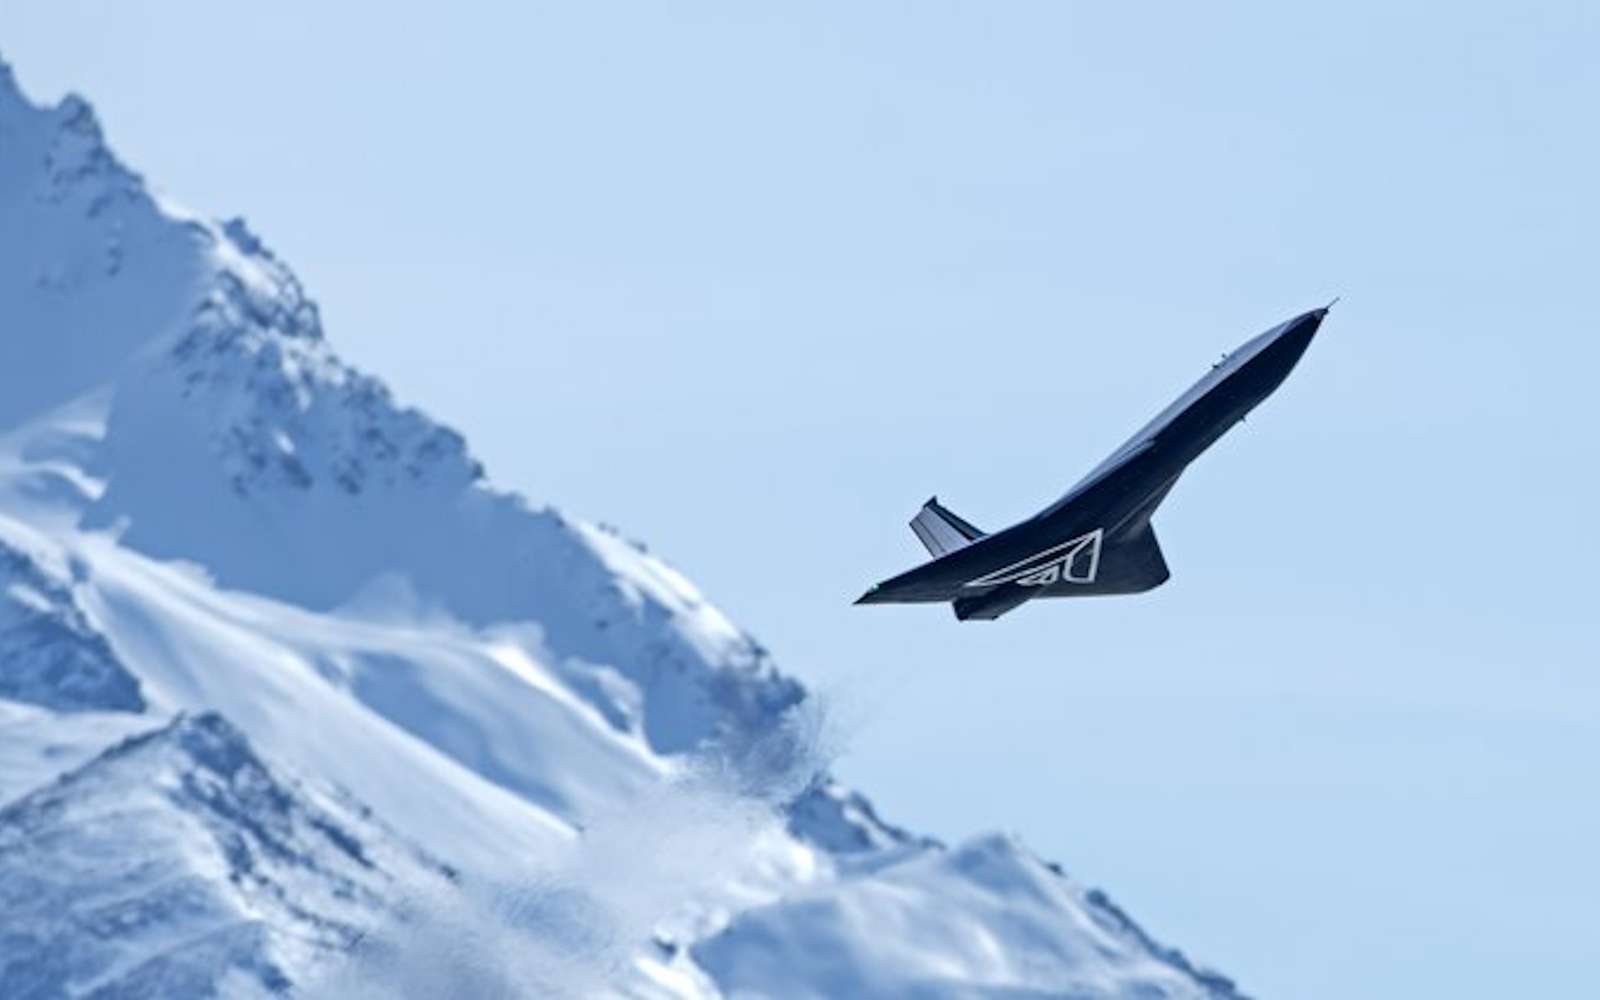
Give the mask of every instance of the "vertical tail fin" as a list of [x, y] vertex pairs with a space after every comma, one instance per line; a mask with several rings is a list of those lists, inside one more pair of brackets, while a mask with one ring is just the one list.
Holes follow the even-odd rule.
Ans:
[[910, 527], [932, 556], [938, 557], [965, 546], [982, 537], [985, 533], [945, 508], [933, 497], [928, 500], [910, 523]]

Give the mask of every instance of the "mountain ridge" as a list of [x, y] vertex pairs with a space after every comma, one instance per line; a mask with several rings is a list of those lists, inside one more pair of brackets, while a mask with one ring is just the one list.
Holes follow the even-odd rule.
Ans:
[[9, 997], [53, 996], [64, 981], [70, 994], [131, 996], [185, 995], [222, 972], [251, 977], [253, 995], [279, 993], [290, 983], [289, 971], [312, 963], [306, 947], [347, 948], [383, 913], [392, 881], [448, 880], [454, 873], [397, 839], [359, 805], [330, 792], [314, 793], [266, 765], [243, 735], [214, 712], [177, 716], [157, 728], [130, 736], [0, 810], [0, 899], [7, 913], [0, 981]]
[[[390, 852], [440, 860], [400, 864], [410, 881], [458, 871], [482, 883], [535, 881], [522, 898], [586, 900], [583, 908], [540, 931], [600, 942], [583, 988], [647, 996], [806, 995], [801, 984], [859, 995], [1016, 996], [1079, 988], [1097, 996], [1235, 997], [1231, 982], [1194, 967], [1010, 838], [984, 838], [950, 849], [882, 822], [868, 800], [828, 779], [812, 699], [677, 571], [613, 533], [493, 488], [460, 434], [393, 400], [384, 384], [338, 358], [301, 283], [240, 219], [214, 225], [157, 200], [110, 152], [87, 101], [33, 107], [0, 60], [0, 210], [23, 223], [0, 236], [0, 408], [0, 561], [0, 698], [19, 704], [0, 729], [35, 742], [54, 730], [74, 758], [120, 716], [162, 724], [179, 762], [127, 781], [127, 803], [104, 791], [81, 801], [50, 783], [0, 805], [0, 837], [26, 837], [38, 795], [63, 794], [62, 808], [145, 808], [131, 823], [148, 853], [193, 876], [205, 900], [234, 900], [235, 877], [204, 839], [163, 837], [173, 809], [192, 819], [206, 800], [161, 798], [159, 786], [208, 769], [204, 748], [222, 745], [301, 819], [324, 809]], [[173, 966], [149, 949], [121, 995], [279, 992], [306, 985], [314, 963], [350, 948], [336, 935], [282, 959], [283, 939], [302, 917], [253, 901], [268, 916]], [[377, 935], [404, 934], [402, 906], [373, 888], [354, 919]], [[0, 986], [74, 996], [100, 987], [47, 992], [64, 968], [0, 973]], [[105, 772], [157, 736], [130, 736], [67, 774]], [[349, 868], [361, 860], [306, 819], [298, 836]], [[104, 890], [108, 875], [83, 871], [55, 899]], [[15, 653], [43, 615], [60, 630], [30, 645], [42, 668]], [[907, 897], [968, 934], [956, 941], [937, 922], [909, 920]], [[308, 921], [343, 906], [312, 879]], [[250, 809], [207, 834], [250, 839]], [[93, 935], [51, 950], [99, 963]], [[50, 749], [38, 741], [14, 772], [38, 775]], [[339, 791], [297, 807], [306, 785], [298, 774]], [[150, 933], [171, 934], [190, 926], [166, 909]], [[0, 915], [0, 942], [35, 931]], [[865, 932], [899, 925], [900, 940]]]

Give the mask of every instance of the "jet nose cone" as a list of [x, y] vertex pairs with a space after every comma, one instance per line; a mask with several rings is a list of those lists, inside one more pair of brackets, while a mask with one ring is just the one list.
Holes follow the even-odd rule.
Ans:
[[1294, 322], [1290, 326], [1290, 330], [1295, 333], [1308, 336], [1315, 334], [1328, 314], [1332, 305], [1331, 304], [1313, 309], [1303, 314]]
[[1288, 362], [1283, 371], [1285, 375], [1298, 361], [1311, 344], [1330, 308], [1326, 306], [1310, 310], [1287, 322], [1275, 342], [1276, 354]]

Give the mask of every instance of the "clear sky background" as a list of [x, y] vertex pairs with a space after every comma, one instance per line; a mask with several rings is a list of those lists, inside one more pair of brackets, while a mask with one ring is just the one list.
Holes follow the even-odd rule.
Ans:
[[[177, 200], [210, 215], [244, 214], [320, 299], [340, 352], [466, 433], [496, 481], [648, 541], [830, 699], [842, 738], [841, 776], [867, 790], [890, 818], [948, 839], [1002, 826], [1120, 901], [1152, 931], [1269, 998], [1573, 996], [1594, 987], [1600, 878], [1600, 629], [1596, 626], [1597, 226], [1600, 222], [1600, 8], [1585, 3], [1097, 4], [525, 4], [0, 2], [0, 50], [36, 99], [85, 92], [124, 158]], [[1337, 294], [1344, 298], [1285, 387], [1190, 471], [1155, 521], [1175, 577], [1147, 597], [1033, 604], [998, 623], [958, 625], [945, 608], [852, 608], [864, 587], [924, 557], [904, 522], [931, 492], [981, 527], [1000, 527], [1043, 506], [1242, 339]]]

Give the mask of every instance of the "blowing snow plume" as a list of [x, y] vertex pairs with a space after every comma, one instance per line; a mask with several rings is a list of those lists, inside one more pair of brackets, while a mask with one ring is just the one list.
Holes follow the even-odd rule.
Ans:
[[789, 710], [767, 738], [752, 741], [735, 760], [718, 749], [692, 759], [682, 772], [626, 805], [592, 817], [560, 862], [520, 880], [475, 880], [406, 900], [403, 916], [357, 942], [347, 961], [331, 963], [325, 978], [304, 993], [314, 1000], [403, 997], [412, 1000], [586, 996], [646, 987], [695, 992], [710, 985], [681, 952], [688, 943], [725, 924], [730, 910], [753, 897], [776, 898], [776, 889], [806, 863], [790, 836], [786, 807], [820, 780], [828, 760], [824, 714], [809, 700]]

